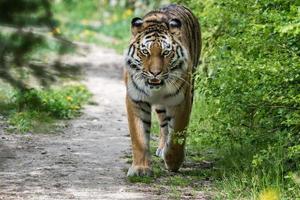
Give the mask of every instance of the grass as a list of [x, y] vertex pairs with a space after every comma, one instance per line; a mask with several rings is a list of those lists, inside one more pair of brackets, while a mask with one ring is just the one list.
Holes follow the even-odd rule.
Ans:
[[[77, 41], [95, 44], [109, 48], [113, 48], [119, 53], [123, 53], [124, 48], [127, 46], [129, 40], [130, 34], [130, 22], [134, 12], [130, 9], [125, 10], [119, 6], [113, 7], [106, 3], [98, 1], [84, 1], [69, 4], [64, 2], [58, 2], [53, 4], [54, 6], [53, 10], [57, 20], [57, 26], [59, 30], [63, 35], [72, 40]], [[72, 12], [68, 12], [71, 7]]]
[[85, 86], [77, 84], [75, 85], [69, 85], [48, 89], [32, 89], [22, 93], [7, 86], [5, 87], [1, 87], [0, 94], [0, 99], [1, 115], [3, 115], [7, 118], [8, 122], [11, 126], [11, 129], [22, 133], [30, 131], [40, 131], [43, 129], [47, 129], [47, 127], [58, 119], [69, 119], [79, 115], [83, 104], [87, 103], [91, 95], [88, 91]]
[[155, 180], [151, 177], [144, 177], [132, 176], [134, 177], [129, 177], [128, 180], [130, 183], [141, 183], [148, 184], [153, 183], [153, 180]]
[[53, 123], [53, 119], [43, 112], [31, 111], [23, 111], [19, 112], [14, 112], [10, 114], [8, 121], [11, 126], [10, 131], [16, 130], [21, 133], [23, 133], [34, 130], [34, 132], [43, 131], [48, 129], [49, 125]]

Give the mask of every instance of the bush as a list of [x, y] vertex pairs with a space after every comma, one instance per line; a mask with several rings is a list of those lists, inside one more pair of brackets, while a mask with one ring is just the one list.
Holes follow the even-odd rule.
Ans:
[[24, 93], [17, 93], [14, 100], [17, 106], [23, 110], [35, 110], [41, 112], [46, 112], [51, 116], [60, 119], [67, 119], [73, 117], [78, 113], [78, 111], [81, 107], [82, 103], [86, 102], [89, 98], [90, 94], [84, 86], [68, 86], [62, 89], [56, 89], [44, 90], [32, 89]]
[[[278, 0], [274, 1], [264, 0], [255, 1], [245, 0], [204, 0], [200, 2], [195, 0], [176, 1], [187, 4], [198, 16], [202, 25], [204, 43], [202, 57], [203, 63], [202, 67], [203, 71], [199, 71], [196, 76], [197, 97], [190, 130], [190, 142], [196, 146], [200, 143], [210, 148], [214, 147], [220, 159], [220, 165], [224, 173], [245, 173], [251, 176], [259, 176], [257, 181], [247, 180], [247, 189], [254, 188], [254, 191], [248, 191], [257, 199], [256, 192], [270, 186], [281, 187], [283, 198], [299, 198], [299, 185], [295, 185], [291, 178], [300, 168], [300, 150], [299, 146], [300, 138], [300, 97], [299, 93], [300, 73], [300, 44], [299, 3], [293, 1]], [[242, 195], [247, 196], [246, 192], [244, 190]]]
[[83, 104], [87, 102], [91, 95], [88, 91], [87, 88], [81, 85], [70, 85], [63, 88], [43, 90], [37, 89], [32, 89], [22, 93], [16, 92], [10, 100], [5, 107], [14, 108], [14, 110], [12, 109], [8, 112], [9, 116], [9, 123], [19, 130], [19, 131], [24, 132], [34, 129], [36, 124], [37, 126], [41, 122], [49, 122], [54, 119], [69, 119], [74, 117], [79, 114]]

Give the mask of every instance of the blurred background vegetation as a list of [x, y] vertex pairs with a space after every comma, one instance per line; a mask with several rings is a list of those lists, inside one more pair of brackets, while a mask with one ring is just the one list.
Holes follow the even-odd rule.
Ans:
[[[81, 85], [71, 85], [66, 90], [48, 85], [54, 81], [65, 81], [77, 66], [65, 66], [59, 62], [60, 56], [69, 53], [75, 42], [88, 43], [113, 48], [121, 54], [126, 49], [130, 35], [130, 20], [135, 16], [142, 16], [148, 11], [170, 2], [183, 4], [189, 7], [199, 19], [202, 26], [203, 40], [202, 63], [196, 75], [196, 96], [190, 125], [188, 131], [188, 162], [199, 163], [198, 168], [171, 178], [164, 182], [160, 178], [159, 166], [155, 168], [156, 177], [161, 183], [182, 186], [192, 185], [195, 190], [205, 190], [213, 195], [215, 199], [300, 199], [300, 92], [300, 3], [296, 0], [175, 0], [169, 1], [127, 0], [122, 1], [112, 0], [90, 0], [86, 1], [68, 0], [25, 0], [8, 0], [0, 2], [0, 79], [2, 79], [0, 90], [0, 104], [2, 112], [8, 116], [10, 123], [21, 130], [29, 130], [34, 124], [32, 119], [40, 115], [45, 115], [50, 118], [68, 118], [76, 116], [82, 105], [89, 97], [88, 91]], [[210, 180], [209, 186], [193, 184], [196, 180]], [[154, 160], [155, 167], [159, 161]], [[157, 131], [157, 123], [153, 129]]]
[[92, 0], [81, 2], [74, 0], [56, 0], [53, 6], [54, 13], [59, 22], [59, 26], [60, 30], [64, 35], [73, 40], [99, 44], [106, 47], [114, 48], [117, 52], [122, 53], [127, 46], [130, 35], [130, 23], [133, 16], [141, 16], [147, 12], [164, 4], [168, 3], [168, 1], [152, 0], [154, 1], [146, 0], [126, 0], [122, 1], [112, 0]]

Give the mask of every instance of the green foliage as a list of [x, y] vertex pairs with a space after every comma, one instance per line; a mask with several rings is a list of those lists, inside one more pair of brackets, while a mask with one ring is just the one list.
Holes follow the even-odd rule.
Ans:
[[[0, 75], [0, 79], [8, 83], [15, 88], [25, 90], [31, 87], [28, 80], [29, 76], [33, 78], [42, 85], [45, 86], [55, 81], [57, 77], [62, 77], [66, 75], [64, 67], [57, 61], [55, 66], [49, 64], [40, 58], [45, 56], [45, 50], [52, 55], [62, 54], [71, 46], [61, 37], [56, 28], [57, 21], [53, 18], [51, 4], [49, 0], [4, 0], [0, 2]], [[49, 40], [51, 40], [51, 45], [49, 44]]]
[[[66, 1], [57, 1], [53, 3], [53, 8], [55, 16], [59, 21], [59, 28], [64, 35], [73, 40], [78, 41], [82, 41], [95, 44], [99, 44], [106, 47], [116, 49], [118, 53], [123, 53], [123, 50], [127, 47], [131, 33], [130, 30], [131, 19], [135, 16], [143, 16], [144, 14], [152, 9], [166, 2], [157, 0], [153, 1], [144, 0], [132, 1], [112, 1], [98, 0], [82, 1], [68, 0]], [[72, 10], [72, 12], [68, 11]]]
[[188, 179], [187, 177], [183, 177], [179, 175], [175, 175], [177, 176], [170, 177], [168, 181], [167, 181], [170, 185], [175, 186], [179, 186], [186, 187], [190, 185], [192, 180]]
[[52, 21], [50, 9], [51, 11], [51, 6], [48, 0], [29, 0], [31, 1], [25, 0], [2, 0], [0, 3], [0, 23], [11, 25], [22, 26], [46, 26], [47, 22], [48, 23]]
[[9, 124], [13, 126], [11, 129], [14, 129], [22, 133], [28, 132], [28, 131], [40, 129], [41, 126], [46, 126], [46, 124], [51, 124], [53, 120], [45, 113], [43, 113], [35, 111], [31, 111], [27, 110], [28, 111], [15, 112], [11, 113], [8, 120]]
[[[127, 43], [130, 35], [129, 27], [131, 18], [133, 14], [133, 9], [119, 2], [115, 5], [110, 5], [108, 1], [96, 1], [58, 1], [53, 4], [55, 16], [59, 21], [59, 28], [61, 32], [69, 38], [76, 41], [80, 41], [102, 45], [106, 47], [115, 48], [120, 54]], [[70, 8], [73, 12], [69, 12]]]
[[6, 98], [6, 102], [1, 102], [5, 104], [6, 112], [2, 114], [8, 115], [8, 120], [11, 125], [15, 128], [21, 132], [25, 132], [33, 129], [41, 123], [44, 122], [50, 122], [56, 119], [69, 119], [74, 117], [79, 114], [83, 104], [87, 102], [91, 95], [85, 87], [81, 85], [70, 85], [62, 88], [50, 89], [33, 89], [23, 92], [16, 92], [11, 96]]
[[149, 184], [153, 182], [153, 178], [151, 177], [146, 177], [135, 176], [131, 177], [128, 177], [128, 181], [131, 183], [140, 183]]
[[[31, 130], [42, 124], [47, 127], [47, 123], [53, 121], [53, 119], [66, 119], [71, 118], [78, 114], [82, 104], [86, 102], [90, 95], [84, 87], [80, 86], [70, 86], [59, 89], [49, 89], [50, 84], [62, 78], [74, 78], [74, 75], [78, 75], [78, 66], [62, 65], [60, 59], [62, 55], [74, 48], [69, 41], [62, 36], [52, 9], [53, 1], [45, 0], [4, 0], [0, 2], [0, 80], [7, 84], [0, 83], [0, 110], [1, 114], [6, 116], [11, 126], [22, 132]], [[45, 89], [28, 89], [33, 87], [38, 88], [41, 84]]]
[[300, 80], [300, 3], [294, 0], [289, 1], [281, 0], [272, 1], [266, 0], [253, 1], [247, 0], [204, 0], [200, 2], [195, 0], [185, 0], [176, 2], [186, 3], [199, 18], [202, 25], [203, 36], [202, 71], [197, 72], [197, 96], [191, 124], [189, 129], [190, 141], [194, 148], [206, 152], [213, 151], [213, 155], [209, 154], [216, 162], [222, 180], [219, 185], [230, 194], [234, 196], [222, 196], [222, 198], [235, 198], [239, 196], [257, 198], [257, 194], [265, 188], [272, 187], [278, 188], [283, 199], [294, 199], [299, 197], [300, 191], [299, 187], [288, 174], [296, 174], [300, 169], [299, 163], [300, 121], [300, 96], [299, 92]]
[[18, 93], [15, 95], [14, 102], [22, 110], [36, 110], [40, 112], [44, 112], [48, 113], [53, 117], [61, 119], [67, 119], [75, 116], [80, 108], [82, 103], [86, 102], [89, 98], [90, 94], [84, 86], [68, 86], [57, 90], [53, 89], [45, 90], [32, 89], [24, 93]]

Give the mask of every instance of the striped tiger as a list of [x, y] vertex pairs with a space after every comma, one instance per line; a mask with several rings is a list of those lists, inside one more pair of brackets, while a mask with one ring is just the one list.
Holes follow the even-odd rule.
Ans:
[[162, 157], [165, 163], [166, 168], [171, 171], [177, 171], [180, 167], [184, 159], [185, 151], [186, 129], [189, 121], [193, 99], [193, 73], [198, 65], [201, 48], [201, 35], [199, 22], [189, 9], [183, 6], [174, 4], [149, 12], [142, 18], [133, 18], [131, 22], [131, 30], [132, 34], [129, 47], [125, 58], [126, 64], [124, 72], [124, 76], [126, 87], [126, 103], [129, 127], [132, 142], [133, 160], [132, 164], [128, 171], [127, 176], [148, 176], [152, 174], [150, 159], [150, 149], [149, 145], [151, 122], [151, 110], [156, 111], [160, 126], [160, 134], [159, 145], [155, 155]]

